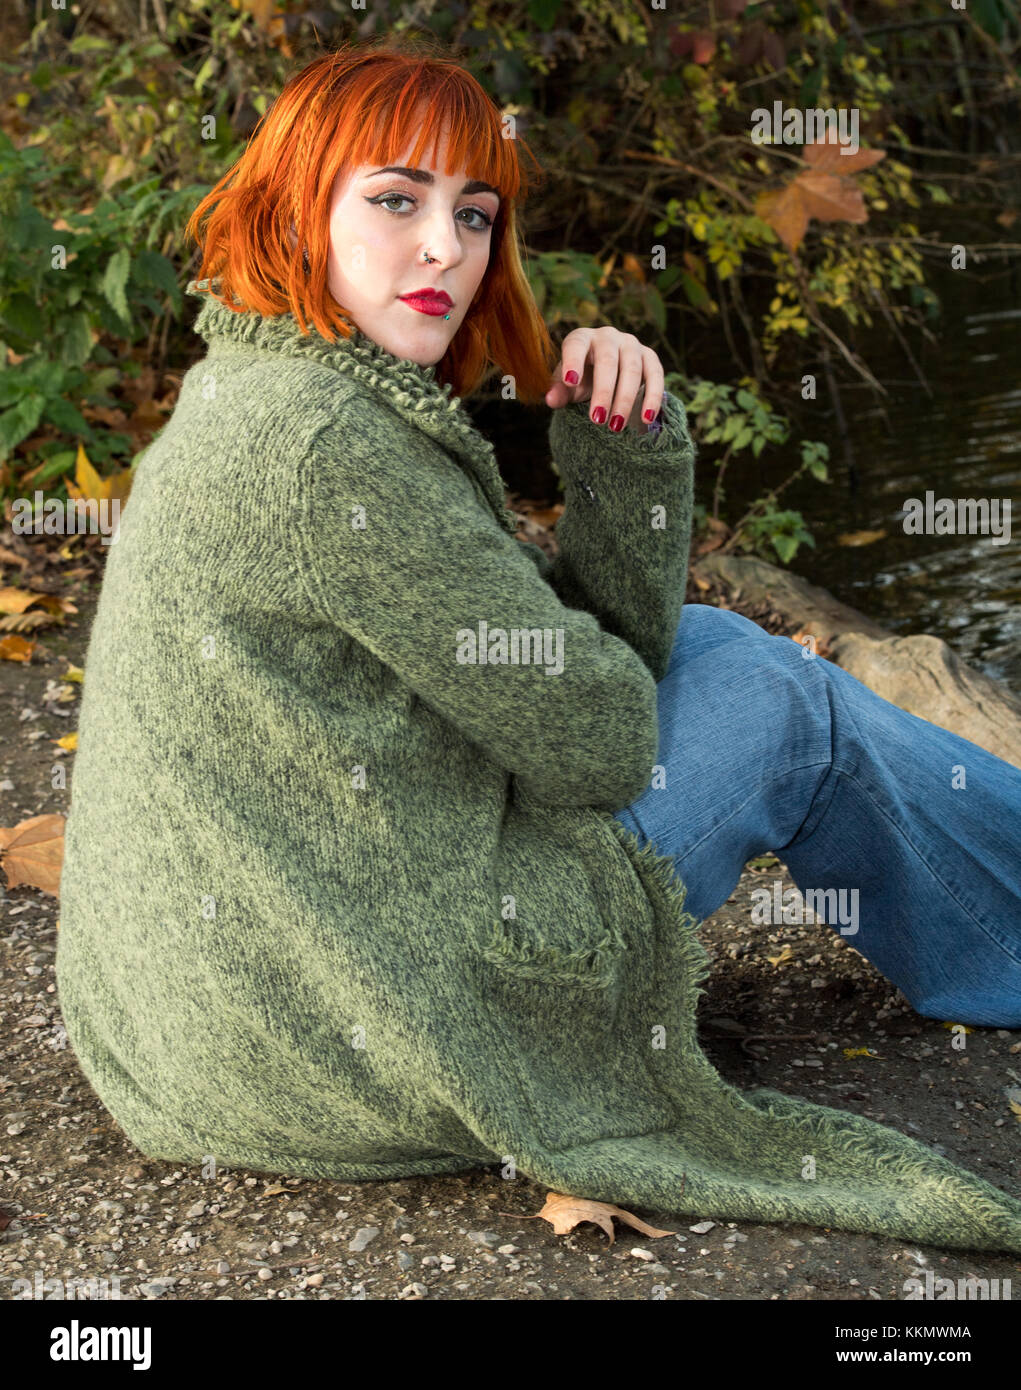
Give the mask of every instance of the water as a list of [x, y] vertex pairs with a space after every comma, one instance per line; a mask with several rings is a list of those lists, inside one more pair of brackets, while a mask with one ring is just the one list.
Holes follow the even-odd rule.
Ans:
[[[817, 547], [802, 546], [788, 567], [899, 635], [926, 632], [943, 638], [963, 660], [1021, 693], [1021, 378], [1018, 371], [1018, 273], [988, 262], [985, 268], [946, 273], [930, 280], [944, 307], [931, 344], [914, 331], [905, 335], [932, 394], [924, 389], [893, 336], [879, 326], [858, 343], [860, 352], [889, 393], [884, 399], [857, 385], [840, 386], [851, 461], [821, 375], [818, 403], [802, 405], [797, 436], [822, 439], [830, 446], [830, 486], [806, 477], [782, 492], [778, 505], [801, 510]], [[500, 465], [509, 484], [525, 496], [539, 498], [548, 492], [545, 409], [508, 414], [498, 404], [478, 410], [479, 426], [498, 443]], [[907, 535], [902, 527], [905, 500], [924, 499], [928, 490], [938, 498], [1001, 499], [999, 529], [1004, 528], [1003, 500], [1012, 504], [1009, 544], [994, 543], [993, 535]], [[798, 458], [793, 448], [789, 454], [728, 467], [726, 516], [736, 521], [751, 500], [789, 476]], [[713, 380], [730, 380], [734, 374], [720, 341], [716, 360], [699, 350], [699, 372]], [[707, 448], [696, 474], [696, 500], [709, 505], [716, 474]], [[886, 533], [871, 544], [848, 547], [837, 542], [844, 533], [874, 530]]]
[[[1017, 368], [1021, 308], [1004, 307], [1006, 275], [981, 290], [944, 294], [944, 322], [937, 344], [911, 347], [934, 393], [930, 397], [913, 376], [905, 377], [905, 359], [894, 343], [880, 344], [866, 355], [874, 374], [888, 386], [889, 398], [881, 403], [864, 388], [842, 392], [855, 473], [846, 466], [842, 442], [831, 414], [824, 429], [811, 431], [830, 444], [832, 486], [794, 484], [780, 499], [803, 512], [817, 547], [800, 549], [790, 570], [824, 586], [898, 635], [927, 631], [942, 638], [967, 662], [1021, 692], [1021, 382]], [[1001, 535], [906, 534], [902, 526], [906, 499], [924, 499], [928, 490], [938, 498], [1000, 499]], [[836, 543], [841, 533], [876, 529], [887, 533], [874, 543], [850, 548]], [[1007, 500], [1012, 503], [1009, 531], [1004, 514]]]

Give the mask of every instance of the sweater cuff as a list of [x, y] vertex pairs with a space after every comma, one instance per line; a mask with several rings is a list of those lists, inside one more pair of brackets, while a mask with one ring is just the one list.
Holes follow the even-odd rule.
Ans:
[[602, 460], [637, 463], [646, 458], [654, 458], [657, 463], [666, 462], [664, 455], [692, 448], [685, 410], [680, 401], [668, 392], [664, 392], [661, 413], [662, 427], [658, 433], [636, 433], [626, 427], [618, 433], [611, 432], [606, 425], [596, 425], [589, 417], [590, 401], [570, 403], [554, 411], [549, 434], [551, 450], [559, 471], [569, 472], [579, 465], [591, 466]]

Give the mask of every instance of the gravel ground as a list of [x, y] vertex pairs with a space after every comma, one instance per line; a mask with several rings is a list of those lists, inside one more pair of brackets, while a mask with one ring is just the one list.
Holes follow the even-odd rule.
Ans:
[[[220, 1170], [215, 1176], [146, 1159], [129, 1144], [87, 1085], [67, 1044], [53, 980], [58, 903], [36, 889], [15, 888], [0, 899], [0, 1047], [0, 1298], [88, 1295], [90, 1278], [97, 1296], [174, 1300], [314, 1299], [569, 1300], [902, 1300], [910, 1277], [1011, 1279], [1021, 1288], [1021, 1259], [980, 1252], [969, 1254], [805, 1226], [707, 1222], [696, 1211], [680, 1220], [646, 1209], [636, 1214], [677, 1234], [652, 1239], [619, 1224], [614, 1245], [591, 1223], [559, 1237], [546, 1222], [527, 1219], [542, 1207], [547, 1189], [523, 1177], [504, 1182], [495, 1167], [448, 1177], [354, 1184]], [[699, 1015], [705, 1051], [726, 1078], [743, 1089], [762, 1084], [865, 1115], [908, 1133], [1009, 1192], [1018, 1192], [1018, 1124], [1008, 1094], [1021, 1084], [1021, 1032], [974, 1028], [959, 1051], [948, 1025], [917, 1016], [896, 989], [830, 927], [811, 923], [774, 930], [750, 924], [751, 890], [776, 880], [793, 887], [782, 863], [768, 856], [748, 866], [733, 896], [701, 929], [715, 966]], [[6, 734], [0, 777], [0, 824], [11, 826], [35, 814], [68, 811], [68, 792], [51, 786], [55, 740], [75, 727], [77, 703], [52, 699], [70, 662], [83, 666], [95, 590], [73, 626], [44, 638], [31, 665], [0, 660], [0, 717]]]

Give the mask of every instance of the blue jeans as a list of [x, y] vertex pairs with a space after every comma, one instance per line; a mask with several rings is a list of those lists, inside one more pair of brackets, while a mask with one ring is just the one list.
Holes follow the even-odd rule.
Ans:
[[[658, 685], [659, 777], [616, 819], [672, 859], [687, 888], [686, 909], [699, 921], [716, 911], [732, 893], [749, 858], [775, 850], [811, 907], [897, 986], [919, 1014], [948, 1021], [1021, 1029], [1021, 771], [961, 737], [892, 705], [834, 664], [728, 610], [690, 603], [683, 607], [668, 671]], [[757, 918], [776, 924], [784, 920], [774, 901]]]

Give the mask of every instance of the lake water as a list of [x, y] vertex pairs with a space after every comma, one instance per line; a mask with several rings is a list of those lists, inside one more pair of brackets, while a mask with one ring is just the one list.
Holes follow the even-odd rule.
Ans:
[[[962, 659], [1021, 693], [1021, 407], [1019, 271], [989, 260], [985, 265], [930, 278], [944, 311], [933, 327], [938, 341], [929, 344], [915, 331], [905, 335], [932, 394], [925, 390], [893, 336], [878, 327], [860, 345], [861, 353], [889, 394], [879, 399], [866, 386], [840, 385], [851, 463], [821, 375], [817, 404], [802, 406], [795, 436], [822, 439], [830, 446], [830, 486], [807, 477], [783, 491], [778, 504], [802, 511], [817, 546], [802, 546], [788, 568], [862, 611], [897, 635], [926, 632], [943, 638]], [[509, 485], [530, 499], [549, 495], [547, 409], [525, 410], [498, 402], [473, 411], [482, 429], [496, 443], [501, 469]], [[903, 524], [905, 502], [929, 492], [941, 498], [1001, 501], [998, 526], [1007, 535], [1003, 502], [1011, 501], [1010, 542], [1001, 544], [992, 534], [906, 534]], [[751, 500], [789, 476], [799, 455], [793, 447], [789, 454], [728, 467], [726, 517], [736, 521]], [[715, 359], [698, 350], [699, 374], [716, 381], [734, 378], [720, 334], [714, 334]], [[716, 475], [709, 448], [696, 473], [696, 500], [709, 506]], [[841, 534], [882, 530], [885, 534], [867, 545], [839, 544]]]

